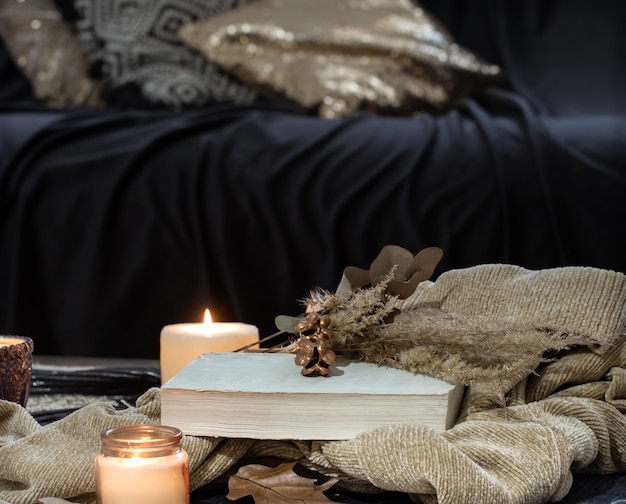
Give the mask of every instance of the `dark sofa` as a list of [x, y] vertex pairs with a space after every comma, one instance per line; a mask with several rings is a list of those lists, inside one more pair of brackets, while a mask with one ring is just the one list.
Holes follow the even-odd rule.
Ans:
[[414, 252], [431, 245], [445, 251], [436, 273], [483, 263], [512, 263], [532, 269], [568, 265], [586, 265], [626, 272], [622, 235], [626, 214], [626, 106], [624, 53], [626, 49], [626, 6], [614, 1], [552, 0], [425, 0], [421, 4], [447, 26], [460, 44], [503, 69], [504, 82], [483, 87], [441, 113], [410, 116], [378, 115], [364, 111], [330, 121], [293, 105], [266, 99], [247, 104], [222, 103], [186, 109], [113, 107], [50, 107], [38, 99], [3, 45], [0, 54], [0, 332], [30, 335], [39, 354], [157, 358], [160, 328], [167, 323], [199, 320], [205, 307], [210, 307], [216, 320], [240, 320], [258, 325], [263, 336], [275, 332], [274, 316], [299, 313], [300, 301], [312, 287], [336, 288], [345, 265], [366, 267], [385, 244], [398, 244]]

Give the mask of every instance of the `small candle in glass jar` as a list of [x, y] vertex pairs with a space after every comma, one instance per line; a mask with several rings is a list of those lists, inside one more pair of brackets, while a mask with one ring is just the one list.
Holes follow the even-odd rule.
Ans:
[[189, 476], [188, 455], [181, 447], [182, 432], [178, 428], [156, 425], [139, 424], [112, 428], [104, 431], [101, 435], [102, 445], [101, 450], [95, 459], [96, 499], [97, 504], [189, 504]]

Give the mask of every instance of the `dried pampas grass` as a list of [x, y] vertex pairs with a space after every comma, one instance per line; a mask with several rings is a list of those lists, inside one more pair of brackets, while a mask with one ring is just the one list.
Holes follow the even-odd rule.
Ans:
[[415, 307], [399, 311], [396, 306], [397, 297], [388, 295], [385, 280], [377, 285], [356, 291], [349, 297], [337, 296], [330, 292], [321, 290], [313, 291], [305, 302], [308, 311], [322, 312], [330, 316], [333, 337], [328, 344], [334, 351], [357, 359], [425, 374], [468, 385], [475, 383], [488, 384], [495, 394], [494, 401], [500, 403], [505, 393], [535, 370], [543, 362], [571, 345], [570, 339], [564, 337], [564, 331], [542, 329], [521, 323], [478, 316], [469, 316], [447, 313], [435, 308]]

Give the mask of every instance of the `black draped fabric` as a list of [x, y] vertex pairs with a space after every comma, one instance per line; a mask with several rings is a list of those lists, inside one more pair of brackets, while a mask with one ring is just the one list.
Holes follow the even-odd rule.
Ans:
[[41, 353], [157, 357], [159, 329], [167, 323], [198, 320], [205, 306], [212, 308], [216, 320], [241, 320], [259, 325], [263, 334], [273, 332], [275, 315], [299, 313], [299, 301], [312, 287], [336, 288], [344, 265], [367, 266], [385, 244], [394, 243], [415, 251], [435, 244], [446, 251], [439, 271], [488, 262], [508, 262], [532, 268], [566, 265], [588, 265], [626, 271], [626, 260], [619, 244], [620, 224], [626, 217], [622, 197], [625, 187], [626, 119], [603, 117], [590, 120], [546, 118], [534, 113], [523, 98], [496, 88], [439, 117], [389, 118], [362, 115], [331, 122], [272, 107], [227, 107], [191, 112], [49, 112], [42, 127], [6, 165], [1, 174], [0, 322], [4, 331], [32, 335]]
[[524, 97], [535, 109], [549, 115], [562, 116], [615, 115], [624, 116], [626, 112], [626, 66], [623, 61], [626, 50], [626, 3], [613, 0], [419, 0], [420, 4], [444, 23], [458, 42], [504, 69], [507, 79], [507, 87]]
[[27, 79], [20, 71], [13, 59], [2, 38], [0, 38], [0, 103], [4, 104], [12, 102], [19, 102], [38, 103], [38, 100], [34, 97], [31, 86]]
[[[585, 475], [575, 474], [571, 491], [558, 503], [563, 504], [624, 504], [624, 498], [626, 494], [626, 476], [622, 474], [606, 475]], [[355, 494], [328, 491], [324, 493], [334, 502], [349, 504], [409, 504], [414, 501], [407, 494], [387, 493], [369, 495]], [[216, 489], [212, 486], [197, 490], [191, 494], [191, 504], [229, 504], [234, 502], [226, 498], [228, 488]]]
[[385, 244], [398, 244], [414, 252], [428, 246], [442, 246], [445, 254], [437, 272], [491, 262], [514, 263], [531, 269], [570, 265], [594, 266], [626, 272], [621, 234], [626, 215], [626, 95], [623, 91], [626, 4], [604, 0], [425, 0], [421, 3], [445, 23], [460, 43], [503, 67], [507, 80], [504, 86], [488, 88], [441, 115], [394, 118], [362, 114], [332, 122], [268, 104], [245, 107], [225, 106], [187, 111], [44, 110], [36, 102], [26, 110], [24, 90], [12, 95], [7, 81], [0, 84], [0, 333], [23, 333], [35, 338], [38, 353], [131, 357], [158, 357], [160, 328], [169, 323], [199, 320], [205, 307], [211, 308], [215, 320], [240, 320], [258, 325], [263, 336], [274, 332], [274, 316], [300, 313], [300, 301], [313, 287], [336, 288], [345, 265], [367, 267]]

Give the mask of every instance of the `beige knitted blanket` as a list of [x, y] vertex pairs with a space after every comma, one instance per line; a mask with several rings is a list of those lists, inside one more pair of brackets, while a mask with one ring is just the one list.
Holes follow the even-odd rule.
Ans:
[[[560, 352], [554, 359], [539, 364], [535, 370], [508, 390], [506, 407], [482, 407], [467, 401], [462, 421], [440, 435], [421, 425], [401, 425], [374, 430], [349, 441], [304, 442], [237, 440], [184, 436], [183, 446], [189, 452], [192, 488], [201, 487], [254, 457], [272, 455], [287, 460], [298, 460], [328, 475], [337, 476], [344, 487], [356, 489], [381, 489], [408, 492], [416, 502], [450, 504], [473, 502], [507, 504], [529, 504], [559, 501], [571, 487], [572, 471], [591, 473], [626, 472], [626, 337], [622, 336], [626, 319], [626, 275], [589, 268], [561, 268], [534, 272], [506, 265], [491, 265], [447, 272], [434, 283], [424, 283], [406, 303], [441, 308], [447, 312], [471, 316], [477, 314], [540, 326], [566, 328], [577, 337], [571, 348]], [[114, 425], [160, 421], [159, 388], [147, 391], [133, 408], [120, 412], [103, 403], [89, 405], [59, 421], [41, 428], [26, 410], [15, 404], [0, 401], [0, 499], [13, 504], [31, 504], [44, 497], [55, 497], [81, 503], [94, 502], [93, 460], [99, 448], [99, 432]], [[470, 391], [486, 385], [477, 382], [470, 385]]]

